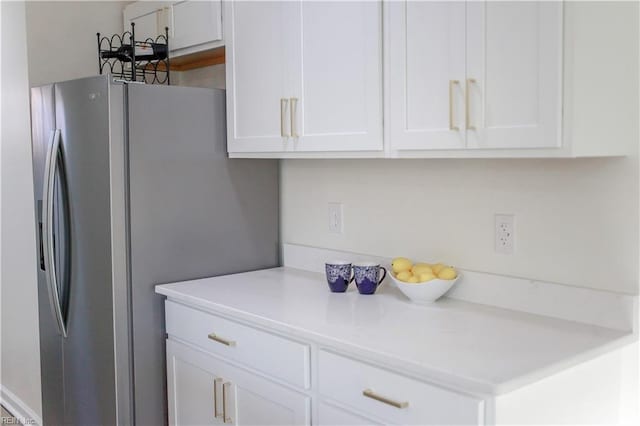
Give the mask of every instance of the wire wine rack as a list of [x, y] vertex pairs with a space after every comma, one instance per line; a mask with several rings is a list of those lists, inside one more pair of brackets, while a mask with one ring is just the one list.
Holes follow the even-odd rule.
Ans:
[[136, 40], [135, 33], [135, 24], [131, 22], [131, 30], [120, 34], [115, 34], [110, 37], [97, 33], [99, 74], [109, 73], [117, 78], [129, 81], [143, 82], [149, 84], [163, 84], [170, 85], [170, 68], [168, 27], [165, 27], [165, 35], [158, 35], [155, 39], [147, 38], [143, 41]]

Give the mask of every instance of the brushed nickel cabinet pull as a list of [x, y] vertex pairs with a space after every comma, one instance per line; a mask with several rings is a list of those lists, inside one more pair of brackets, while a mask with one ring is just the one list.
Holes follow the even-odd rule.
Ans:
[[296, 117], [296, 110], [298, 99], [298, 98], [293, 97], [295, 98], [290, 98], [290, 111], [291, 133], [291, 137], [293, 138], [297, 138], [300, 136], [297, 134]]
[[450, 80], [449, 83], [449, 129], [452, 131], [458, 131], [460, 128], [454, 125], [454, 86], [459, 85], [459, 80]]
[[222, 378], [215, 378], [214, 381], [214, 417], [219, 419], [220, 415], [219, 413], [218, 415], [217, 393], [217, 389], [219, 384], [223, 382]]
[[209, 339], [225, 345], [228, 346], [236, 346], [236, 342], [222, 338], [218, 336], [214, 333], [211, 333], [207, 335]]
[[468, 130], [476, 130], [475, 126], [471, 125], [470, 112], [470, 88], [471, 84], [475, 84], [476, 80], [472, 78], [466, 79], [465, 92], [465, 128]]
[[229, 392], [229, 389], [231, 384], [228, 382], [223, 384], [223, 422], [226, 423], [232, 423], [232, 418], [227, 416], [227, 396]]
[[375, 393], [369, 389], [365, 389], [362, 393], [364, 396], [394, 407], [401, 409], [408, 407], [409, 403], [407, 402], [398, 402]]
[[286, 138], [290, 136], [286, 132], [286, 108], [287, 110], [288, 99], [282, 98], [281, 97], [280, 104], [281, 120], [280, 124], [281, 130], [281, 137]]

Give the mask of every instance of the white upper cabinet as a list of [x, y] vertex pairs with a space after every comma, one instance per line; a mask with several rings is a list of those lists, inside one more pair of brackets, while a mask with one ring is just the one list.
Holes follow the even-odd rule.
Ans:
[[171, 48], [175, 50], [202, 45], [209, 42], [222, 41], [222, 28], [221, 24], [222, 20], [221, 1], [182, 1], [172, 5], [173, 30], [171, 35], [173, 36]]
[[161, 3], [153, 4], [146, 4], [139, 2], [126, 7], [124, 11], [124, 31], [130, 31], [131, 27], [131, 23], [135, 24], [135, 40], [142, 41], [149, 39], [155, 40], [160, 35], [165, 35], [165, 26], [168, 26], [168, 7]]
[[389, 22], [387, 60], [390, 77], [386, 101], [388, 105], [388, 123], [389, 137], [395, 149], [417, 150], [424, 149], [458, 149], [465, 148], [464, 108], [465, 60], [465, 2], [391, 2], [387, 8]]
[[138, 1], [130, 4], [124, 8], [124, 27], [125, 31], [129, 30], [131, 22], [135, 23], [136, 40], [143, 40], [165, 34], [165, 28], [169, 27], [169, 47], [173, 57], [180, 56], [222, 46], [222, 4], [221, 0], [204, 1], [188, 0], [186, 1]]
[[391, 2], [388, 6], [388, 67], [389, 137], [392, 148], [399, 150], [436, 150], [486, 148], [539, 148], [560, 146], [561, 86], [562, 2]]
[[353, 158], [372, 157], [403, 158], [533, 158], [615, 156], [630, 154], [637, 139], [638, 71], [638, 5], [630, 2], [493, 1], [299, 1], [223, 2], [227, 68], [228, 150], [231, 157], [308, 158]]
[[365, 151], [381, 151], [383, 147], [382, 122], [382, 22], [380, 2], [298, 2], [230, 2], [225, 4], [227, 68], [228, 149], [230, 153]]
[[225, 2], [226, 41], [227, 127], [229, 152], [275, 152], [289, 150], [292, 145], [289, 141], [290, 123], [289, 98], [293, 96], [292, 76], [295, 65], [291, 51], [291, 41], [295, 34], [291, 20], [295, 18], [296, 4], [292, 2], [277, 2]]
[[466, 61], [467, 95], [470, 105], [466, 112], [468, 148], [551, 148], [560, 146], [562, 53], [562, 3], [557, 1], [541, 2], [513, 2], [467, 2]]
[[383, 150], [382, 123], [382, 63], [381, 2], [329, 2], [303, 1], [297, 3], [299, 9], [298, 20], [293, 23], [298, 30], [293, 39], [296, 48], [292, 53], [295, 64], [292, 75], [293, 86], [291, 109], [292, 137], [297, 151], [356, 151]]

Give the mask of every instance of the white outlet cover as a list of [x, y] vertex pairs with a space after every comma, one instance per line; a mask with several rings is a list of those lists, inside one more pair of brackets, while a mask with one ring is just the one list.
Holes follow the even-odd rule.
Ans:
[[495, 221], [494, 231], [495, 237], [495, 252], [501, 254], [505, 254], [509, 255], [514, 253], [515, 249], [515, 216], [512, 214], [495, 214]]

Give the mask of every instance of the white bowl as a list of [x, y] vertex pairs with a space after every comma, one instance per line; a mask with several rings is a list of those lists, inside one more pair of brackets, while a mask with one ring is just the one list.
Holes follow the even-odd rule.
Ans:
[[408, 297], [412, 302], [422, 304], [429, 304], [434, 302], [450, 290], [460, 277], [459, 273], [456, 278], [451, 280], [435, 279], [421, 283], [407, 283], [400, 281], [390, 273], [389, 275], [396, 285], [404, 295]]

